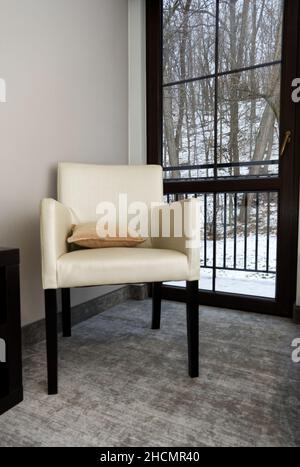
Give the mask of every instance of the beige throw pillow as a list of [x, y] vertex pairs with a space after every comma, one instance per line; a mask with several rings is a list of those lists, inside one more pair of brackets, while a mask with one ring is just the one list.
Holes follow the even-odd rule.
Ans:
[[67, 240], [68, 243], [77, 245], [81, 247], [90, 248], [97, 248], [120, 247], [134, 247], [146, 241], [146, 238], [138, 237], [132, 237], [128, 236], [124, 238], [122, 237], [112, 237], [100, 238], [98, 235], [95, 222], [76, 225], [73, 226], [72, 234]]

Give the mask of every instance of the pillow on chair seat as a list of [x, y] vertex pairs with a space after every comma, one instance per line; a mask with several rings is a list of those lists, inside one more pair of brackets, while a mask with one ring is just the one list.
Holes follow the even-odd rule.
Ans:
[[133, 237], [129, 236], [125, 237], [109, 237], [103, 238], [99, 237], [96, 227], [98, 225], [94, 222], [74, 225], [72, 230], [72, 234], [67, 240], [68, 243], [72, 245], [77, 245], [81, 247], [88, 248], [98, 248], [121, 247], [135, 247], [140, 244], [146, 241], [146, 238], [138, 237]]

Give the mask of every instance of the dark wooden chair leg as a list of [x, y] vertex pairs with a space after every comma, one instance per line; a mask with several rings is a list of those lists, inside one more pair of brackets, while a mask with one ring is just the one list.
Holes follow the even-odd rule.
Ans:
[[161, 313], [161, 293], [162, 283], [158, 282], [160, 283], [153, 283], [152, 292], [152, 329], [155, 330], [160, 329]]
[[198, 281], [194, 281], [190, 282], [187, 282], [187, 327], [188, 349], [188, 357], [189, 373], [190, 377], [194, 378], [199, 376], [199, 316], [198, 293]]
[[66, 289], [62, 289], [62, 323], [63, 337], [71, 337], [71, 308], [70, 293], [70, 289], [68, 288], [64, 288]]
[[57, 394], [58, 390], [58, 354], [57, 331], [57, 290], [45, 290], [45, 301], [46, 323], [46, 335], [47, 357], [48, 390], [49, 395]]

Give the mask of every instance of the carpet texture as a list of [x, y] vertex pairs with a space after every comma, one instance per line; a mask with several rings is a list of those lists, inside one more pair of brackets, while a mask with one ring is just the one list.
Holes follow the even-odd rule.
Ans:
[[26, 348], [24, 355], [24, 373], [25, 399], [22, 404], [0, 417], [0, 446], [96, 446], [100, 447], [121, 446], [173, 447], [230, 446], [300, 446], [300, 365], [291, 362], [292, 340], [300, 336], [300, 328], [288, 320], [200, 306], [200, 378], [192, 380], [187, 376], [187, 357], [185, 308], [183, 304], [163, 302], [162, 327], [160, 331], [150, 331], [151, 300], [140, 302], [130, 300], [74, 327], [72, 338], [59, 340], [59, 396], [46, 396], [45, 342]]

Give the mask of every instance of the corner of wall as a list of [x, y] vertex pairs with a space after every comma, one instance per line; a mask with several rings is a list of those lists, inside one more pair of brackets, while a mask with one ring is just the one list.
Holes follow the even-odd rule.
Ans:
[[129, 136], [128, 161], [130, 165], [146, 164], [146, 17], [145, 0], [128, 0], [128, 33], [129, 87], [128, 117], [129, 125]]

